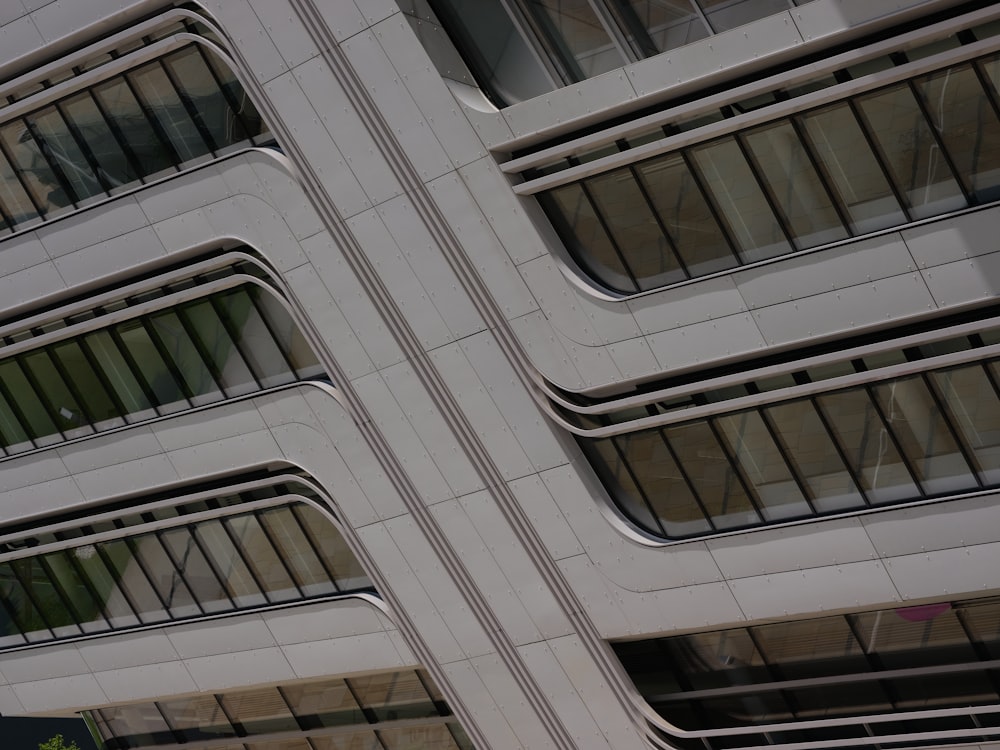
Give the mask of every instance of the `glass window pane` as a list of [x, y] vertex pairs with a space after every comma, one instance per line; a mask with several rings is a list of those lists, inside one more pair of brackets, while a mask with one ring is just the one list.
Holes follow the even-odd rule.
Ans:
[[[16, 632], [24, 635], [28, 641], [48, 640], [53, 636], [51, 632], [22, 585], [15, 575], [10, 563], [1, 563], [0, 568], [0, 594], [3, 598], [5, 605], [2, 611], [4, 622], [3, 632], [5, 636], [5, 640], [9, 638], [14, 644], [20, 643], [20, 639], [12, 635]], [[10, 621], [5, 618], [11, 617]]]
[[336, 593], [337, 590], [309, 542], [298, 522], [287, 506], [260, 511], [258, 515], [261, 522], [267, 529], [300, 588], [305, 596], [314, 596]]
[[209, 153], [210, 149], [203, 139], [166, 74], [157, 61], [130, 72], [128, 77], [134, 87], [137, 96], [142, 100], [151, 116], [156, 120], [183, 163]]
[[45, 350], [40, 350], [23, 355], [19, 358], [41, 393], [57, 421], [57, 428], [64, 433], [67, 439], [93, 433], [88, 419]]
[[325, 562], [328, 569], [333, 572], [338, 587], [342, 590], [352, 590], [372, 587], [372, 583], [363, 570], [360, 563], [348, 546], [336, 526], [323, 514], [311, 506], [303, 504], [299, 504], [293, 507], [293, 511], [315, 547]]
[[232, 603], [224, 588], [187, 528], [174, 528], [159, 533], [160, 538], [197, 601], [207, 613], [232, 609]]
[[192, 46], [164, 58], [163, 63], [171, 72], [174, 80], [179, 88], [181, 97], [185, 98], [198, 114], [204, 127], [209, 131], [217, 150], [244, 141], [248, 137], [241, 122], [236, 116], [204, 60], [196, 47]]
[[914, 484], [901, 458], [873, 404], [864, 389], [853, 389], [818, 396], [817, 401], [849, 461], [855, 476], [859, 478], [871, 501], [875, 503], [891, 502], [920, 497], [920, 492]]
[[976, 364], [957, 368], [929, 373], [929, 377], [946, 405], [953, 424], [977, 462], [983, 481], [988, 484], [1000, 483], [1000, 401], [984, 369], [984, 365]]
[[[51, 553], [43, 556], [44, 562], [68, 602], [74, 617], [84, 632], [94, 632], [108, 629], [108, 624], [101, 612], [100, 606], [91, 594], [73, 562], [73, 557], [79, 559], [88, 553], [87, 546], [66, 552]], [[90, 546], [89, 551], [94, 552]]]
[[309, 342], [303, 335], [285, 307], [274, 295], [256, 286], [251, 285], [246, 287], [247, 292], [256, 304], [271, 333], [284, 353], [285, 357], [291, 364], [300, 379], [324, 378], [327, 372], [317, 358]]
[[424, 750], [459, 750], [446, 725], [442, 724], [431, 725], [394, 729], [381, 729], [378, 733], [388, 750], [410, 750], [414, 748], [420, 748]]
[[62, 440], [61, 436], [39, 397], [28, 381], [16, 360], [10, 359], [0, 361], [0, 380], [8, 391], [8, 402], [16, 405], [23, 417], [24, 424], [30, 431], [30, 436], [41, 444], [49, 444]]
[[621, 435], [613, 438], [626, 458], [634, 476], [654, 510], [668, 536], [677, 537], [710, 531], [711, 527], [658, 430]]
[[717, 33], [731, 29], [761, 18], [781, 12], [789, 10], [791, 4], [789, 0], [698, 0], [705, 13], [712, 28]]
[[110, 429], [124, 424], [118, 407], [111, 398], [78, 344], [75, 340], [68, 340], [52, 345], [49, 349], [49, 353], [67, 375], [72, 378], [76, 391], [85, 401], [84, 410], [97, 429]]
[[257, 606], [265, 604], [267, 600], [255, 582], [249, 569], [223, 527], [219, 520], [200, 522], [194, 526], [194, 532], [219, 576], [237, 607]]
[[27, 194], [4, 155], [0, 152], [0, 201], [4, 214], [17, 226], [33, 222], [38, 219], [39, 215]]
[[111, 566], [112, 572], [121, 589], [126, 592], [142, 623], [157, 622], [168, 619], [168, 615], [136, 558], [124, 540], [114, 540], [97, 545], [103, 554], [103, 558]]
[[624, 65], [626, 61], [616, 47], [587, 0], [530, 0], [527, 4], [552, 38], [553, 43], [562, 54], [566, 63], [574, 67], [575, 77], [588, 78]]
[[361, 706], [372, 711], [379, 721], [432, 717], [440, 715], [415, 672], [408, 671], [378, 674], [355, 678], [347, 680]]
[[[663, 533], [659, 524], [652, 514], [645, 500], [643, 493], [636, 484], [632, 476], [632, 465], [618, 453], [614, 443], [621, 440], [623, 445], [633, 438], [632, 434], [613, 439], [581, 440], [580, 443], [590, 462], [617, 506], [629, 519], [647, 531], [659, 535]], [[641, 450], [638, 470], [642, 470]]]
[[935, 73], [914, 82], [923, 99], [933, 125], [938, 131], [965, 188], [982, 203], [1000, 199], [1000, 122], [971, 65], [967, 64]]
[[133, 153], [139, 168], [143, 170], [143, 177], [154, 175], [168, 170], [173, 172], [174, 156], [164, 146], [143, 113], [142, 109], [123, 79], [116, 78], [97, 86], [92, 90], [95, 96], [119, 133]]
[[24, 122], [18, 120], [0, 128], [0, 140], [7, 155], [12, 161], [12, 165], [20, 174], [26, 187], [31, 193], [36, 205], [40, 206], [46, 216], [57, 213], [63, 208], [72, 207], [72, 196], [68, 195], [42, 153], [39, 145], [33, 137]]
[[261, 734], [274, 732], [295, 731], [299, 728], [291, 712], [281, 696], [278, 689], [272, 687], [225, 694], [220, 699], [226, 713], [233, 723], [240, 724], [247, 734]]
[[874, 231], [890, 226], [906, 223], [906, 218], [858, 124], [848, 104], [840, 103], [803, 116], [802, 122], [814, 153], [828, 181], [834, 188], [856, 234]]
[[838, 216], [830, 198], [798, 136], [790, 122], [783, 121], [758, 128], [748, 132], [743, 137], [760, 173], [783, 217], [797, 248], [805, 248], [846, 238], [848, 234]]
[[870, 612], [851, 616], [865, 652], [876, 655], [883, 670], [978, 661], [977, 657], [950, 603], [941, 603]]
[[882, 152], [883, 158], [899, 190], [908, 199], [913, 217], [922, 218], [962, 208], [967, 204], [908, 86], [901, 84], [857, 99], [857, 104], [864, 116], [869, 133]]
[[991, 659], [1000, 658], [1000, 601], [993, 599], [989, 599], [981, 602], [973, 602], [962, 606], [959, 612], [969, 631], [973, 641], [985, 648]]
[[254, 304], [246, 289], [239, 289], [220, 293], [212, 297], [219, 313], [225, 317], [229, 329], [237, 333], [237, 343], [262, 388], [272, 387], [296, 381], [296, 375], [290, 369], [281, 350]]
[[234, 729], [225, 715], [214, 695], [201, 694], [188, 698], [157, 702], [157, 704], [170, 726], [181, 735], [183, 742], [202, 741], [237, 735]]
[[664, 639], [663, 643], [671, 654], [673, 662], [687, 677], [691, 691], [771, 681], [762, 657], [745, 629], [723, 631], [697, 634], [683, 637]]
[[542, 194], [539, 197], [561, 238], [576, 260], [591, 276], [611, 288], [626, 293], [639, 291], [624, 266], [596, 212], [579, 184], [570, 184]]
[[202, 300], [194, 303], [185, 304], [178, 312], [186, 321], [193, 335], [198, 337], [201, 348], [213, 363], [213, 367], [227, 396], [232, 397], [254, 392], [259, 389], [256, 382], [246, 363], [209, 300]]
[[89, 92], [83, 92], [60, 102], [60, 109], [70, 121], [96, 161], [102, 180], [112, 188], [137, 181], [139, 178], [113, 134]]
[[255, 106], [232, 70], [215, 55], [209, 51], [206, 51], [206, 58], [222, 87], [228, 94], [230, 100], [236, 103], [236, 113], [252, 138], [267, 133], [267, 128]]
[[757, 499], [766, 522], [809, 515], [811, 511], [779, 449], [775, 444], [760, 414], [754, 411], [746, 411], [731, 415], [719, 417], [715, 421], [728, 444], [730, 453], [741, 467]]
[[638, 164], [637, 170], [664, 225], [669, 233], [689, 273], [694, 277], [733, 267], [737, 262], [703, 195], [680, 154], [672, 154]]
[[171, 310], [163, 310], [150, 315], [148, 319], [175, 367], [186, 384], [193, 405], [202, 405], [222, 400], [224, 396], [205, 361], [192, 341], [189, 334], [175, 312]]
[[923, 380], [919, 375], [873, 385], [872, 390], [893, 433], [927, 493], [942, 493], [977, 488], [977, 482], [940, 414], [939, 410]]
[[726, 221], [729, 235], [737, 244], [741, 260], [746, 264], [790, 252], [791, 248], [734, 138], [726, 138], [692, 149], [690, 153], [708, 193], [721, 217]]
[[238, 543], [245, 559], [266, 593], [269, 601], [283, 601], [299, 598], [300, 594], [294, 582], [256, 518], [251, 514], [244, 514], [223, 519], [224, 524]]
[[701, 18], [692, 6], [691, 0], [630, 0], [627, 4], [649, 36], [655, 47], [660, 52], [679, 47], [706, 37], [710, 33]]
[[55, 107], [50, 107], [25, 118], [33, 133], [51, 162], [58, 167], [69, 182], [78, 201], [96, 195], [104, 195], [104, 191], [60, 113]]
[[38, 609], [42, 621], [48, 625], [57, 638], [79, 635], [81, 631], [72, 615], [37, 558], [23, 558], [9, 563], [19, 576], [21, 584], [30, 594], [30, 598]]
[[870, 667], [861, 646], [853, 634], [846, 619], [840, 616], [836, 616], [753, 627], [752, 632], [768, 664], [777, 666], [781, 679], [802, 679], [844, 674], [869, 672]]
[[0, 392], [0, 442], [8, 453], [14, 453], [29, 449], [33, 447], [26, 432], [4, 396]]
[[785, 455], [797, 469], [799, 476], [808, 489], [818, 512], [836, 511], [866, 506], [865, 502], [838, 454], [835, 445], [810, 401], [802, 400], [773, 405], [764, 409], [774, 428]]
[[110, 334], [106, 331], [97, 331], [83, 336], [82, 341], [89, 349], [95, 360], [126, 410], [127, 420], [131, 422], [154, 417], [156, 413], [130, 367], [122, 355]]
[[197, 605], [190, 590], [155, 534], [144, 534], [128, 539], [128, 546], [133, 550], [136, 557], [141, 560], [159, 596], [166, 604], [172, 617], [181, 618], [193, 616], [201, 613], [201, 609]]
[[111, 706], [100, 709], [99, 714], [104, 725], [102, 735], [106, 734], [106, 739], [119, 738], [118, 742], [108, 746], [127, 747], [131, 748], [160, 744], [169, 744], [174, 742], [174, 737], [154, 704], [138, 704], [134, 705]]
[[91, 587], [101, 599], [104, 610], [112, 627], [117, 628], [132, 627], [140, 623], [125, 595], [119, 586], [115, 577], [93, 547], [88, 545], [74, 550], [74, 555], [83, 575], [87, 577]]
[[684, 280], [686, 277], [637, 184], [631, 170], [626, 168], [603, 174], [587, 180], [586, 184], [613, 238], [640, 287], [646, 289]]
[[180, 385], [175, 379], [140, 320], [136, 319], [117, 324], [114, 329], [135, 364], [156, 398], [158, 410], [164, 414], [189, 409], [189, 404]]
[[668, 427], [664, 432], [696, 492], [717, 528], [727, 528], [759, 523], [760, 519], [745, 492], [738, 475], [706, 422], [694, 422]]
[[342, 679], [318, 683], [299, 684], [280, 688], [292, 711], [305, 729], [367, 723], [367, 720]]

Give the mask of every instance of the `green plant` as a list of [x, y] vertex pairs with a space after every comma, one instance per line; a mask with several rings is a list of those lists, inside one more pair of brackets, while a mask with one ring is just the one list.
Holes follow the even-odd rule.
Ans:
[[48, 740], [39, 744], [39, 750], [81, 750], [75, 741], [71, 741], [69, 745], [66, 745], [62, 734], [58, 734]]

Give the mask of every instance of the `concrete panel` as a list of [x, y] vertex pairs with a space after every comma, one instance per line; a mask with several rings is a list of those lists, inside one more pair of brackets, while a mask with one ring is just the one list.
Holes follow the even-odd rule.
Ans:
[[936, 267], [922, 272], [922, 276], [936, 304], [941, 307], [961, 305], [965, 303], [992, 299], [1000, 295], [1000, 253], [993, 253]]
[[293, 15], [288, 3], [271, 0], [250, 0], [250, 4], [269, 37], [288, 66], [293, 67], [318, 54], [318, 49], [301, 23]]
[[[299, 184], [290, 172], [282, 156], [272, 149], [260, 149], [252, 154], [245, 156], [254, 179], [241, 179], [236, 175], [230, 176], [230, 161], [225, 162], [218, 167], [229, 185], [239, 185], [245, 193], [249, 184], [261, 187], [266, 191], [270, 203], [281, 211], [282, 216], [297, 239], [304, 239], [315, 234], [324, 228], [321, 220]], [[303, 253], [297, 251], [296, 256], [301, 260], [293, 266], [299, 265], [305, 258]]]
[[[377, 205], [403, 192], [401, 185], [380, 151], [379, 146], [353, 106], [332, 106], [323, 108], [319, 115], [330, 137], [336, 144], [356, 179], [362, 186], [372, 205]], [[294, 73], [305, 95], [313, 102], [348, 102], [347, 95], [325, 61], [319, 57], [297, 67]]]
[[[35, 233], [51, 257], [55, 259], [76, 251], [140, 229], [149, 225], [150, 220], [133, 197], [124, 197], [64, 218], [39, 228]], [[172, 181], [169, 180], [157, 186], [169, 187]], [[149, 192], [157, 192], [155, 188]]]
[[348, 637], [373, 633], [380, 633], [395, 626], [374, 605], [359, 599], [350, 598], [340, 600], [287, 608], [262, 613], [260, 617], [277, 644], [281, 645]]
[[[181, 250], [197, 245], [219, 235], [209, 220], [209, 212], [205, 209], [200, 209], [154, 224], [153, 229], [164, 248], [169, 252]], [[245, 230], [235, 234], [239, 237], [251, 243], [252, 239]]]
[[476, 724], [485, 735], [495, 740], [495, 746], [513, 750], [525, 747], [519, 741], [504, 712], [498, 705], [478, 672], [478, 663], [471, 663], [466, 660], [442, 665], [454, 693], [466, 707]]
[[76, 711], [83, 707], [99, 706], [113, 701], [96, 678], [90, 674], [82, 674], [53, 679], [22, 683], [12, 686], [16, 698], [23, 707], [23, 712], [27, 714], [53, 712], [68, 709]]
[[462, 350], [492, 400], [499, 408], [513, 435], [536, 470], [543, 470], [565, 463], [568, 459], [561, 440], [565, 438], [544, 416], [514, 371], [510, 361], [504, 353], [492, 334], [485, 333], [465, 338], [460, 342]]
[[424, 348], [429, 350], [454, 340], [452, 334], [430, 298], [429, 294], [418, 278], [375, 210], [370, 210], [356, 215], [347, 221], [347, 225], [363, 248], [401, 314], [405, 319]]
[[[475, 491], [483, 487], [483, 481], [457, 442], [454, 434], [442, 416], [433, 405], [426, 391], [408, 363], [385, 370], [383, 377], [386, 384], [410, 425], [417, 435], [446, 482], [452, 493], [436, 496], [434, 500]], [[403, 416], [392, 417], [388, 414], [386, 419], [392, 419], [391, 428], [395, 430]]]
[[0, 715], [7, 716], [16, 716], [24, 714], [25, 710], [12, 687], [7, 685], [0, 686]]
[[[637, 610], [625, 608], [616, 587], [597, 571], [592, 562], [585, 554], [572, 557], [563, 558], [558, 561], [558, 566], [590, 622], [598, 629], [602, 637], [606, 637], [608, 633], [630, 633], [634, 631], [633, 617], [637, 614]], [[647, 605], [653, 603], [650, 596], [646, 601]], [[659, 619], [657, 611], [651, 619]]]
[[296, 143], [308, 156], [310, 165], [322, 181], [324, 188], [334, 202], [341, 215], [352, 215], [371, 206], [364, 192], [349, 168], [345, 159], [331, 140], [325, 127], [320, 121], [320, 117], [302, 91], [295, 76], [289, 73], [265, 85], [265, 91], [276, 110], [293, 131]]
[[378, 633], [347, 637], [329, 641], [292, 644], [281, 648], [284, 656], [298, 678], [328, 677], [335, 674], [386, 669], [396, 670], [415, 666], [414, 662], [403, 660], [386, 633]]
[[[407, 466], [407, 473], [415, 484], [425, 502], [429, 504], [454, 496], [453, 491], [435, 460], [428, 451], [427, 445], [436, 445], [436, 453], [441, 453], [447, 443], [425, 443], [413, 427], [419, 423], [407, 415], [422, 421], [424, 415], [416, 416], [413, 401], [402, 401], [408, 406], [406, 415], [387, 385], [390, 381], [397, 389], [408, 390], [419, 387], [409, 364], [401, 364], [385, 371], [384, 376], [377, 373], [354, 381], [353, 385], [356, 393], [360, 397], [394, 453]], [[420, 424], [424, 428], [431, 427], [444, 428], [439, 418], [429, 420], [434, 424]], [[358, 471], [364, 471], [364, 464], [358, 463]]]
[[[659, 632], [704, 630], [725, 623], [740, 623], [747, 617], [741, 604], [729, 585], [723, 582], [682, 587], [623, 599], [623, 606], [628, 609], [629, 615], [639, 628], [634, 634], [652, 635]], [[658, 611], [650, 618], [648, 609], [640, 609], [642, 596], [651, 598]], [[629, 633], [610, 633], [607, 637], [626, 637]]]
[[[46, 262], [50, 259], [46, 250], [36, 233], [31, 232], [4, 241], [0, 249], [0, 278]], [[4, 304], [8, 304], [5, 298]]]
[[321, 423], [305, 399], [303, 394], [308, 386], [301, 386], [295, 389], [287, 389], [255, 396], [253, 402], [265, 423], [269, 427], [275, 427], [291, 423], [298, 423], [318, 432], [323, 432]]
[[135, 198], [151, 224], [213, 203], [224, 197], [230, 195], [231, 191], [216, 165], [212, 164], [167, 179], [139, 192]]
[[[600, 335], [585, 308], [576, 298], [575, 294], [570, 290], [565, 278], [550, 257], [546, 256], [518, 265], [518, 271], [551, 325], [567, 338], [577, 343], [587, 346], [598, 346], [607, 342], [606, 338]], [[632, 337], [640, 333], [633, 321]]]
[[402, 196], [378, 207], [378, 211], [386, 227], [403, 254], [412, 270], [428, 293], [437, 311], [444, 319], [455, 338], [460, 338], [484, 329], [485, 325], [479, 313], [460, 284], [457, 276], [417, 212], [409, 196]]
[[165, 451], [171, 451], [218, 440], [246, 434], [266, 428], [263, 420], [250, 399], [221, 404], [209, 408], [183, 413], [165, 420], [153, 423], [151, 427], [153, 433]]
[[632, 312], [642, 332], [648, 334], [735, 315], [747, 311], [747, 306], [731, 275], [692, 282], [682, 286], [640, 296], [627, 301], [627, 305]]
[[[766, 343], [752, 315], [741, 314], [689, 325], [679, 328], [660, 332], [649, 336], [648, 341], [661, 369], [667, 370], [682, 366], [709, 362], [732, 355], [762, 350]], [[773, 318], [778, 319], [775, 325], [779, 327], [784, 319], [775, 314]], [[763, 315], [758, 311], [757, 316]]]
[[638, 96], [644, 96], [745, 64], [767, 56], [790, 52], [802, 44], [802, 39], [789, 13], [780, 13], [707, 38], [644, 61], [633, 64], [627, 68], [630, 80]]
[[377, 24], [373, 29], [384, 53], [388, 58], [397, 75], [411, 93], [417, 106], [454, 165], [459, 166], [486, 155], [486, 151], [455, 103], [436, 68], [430, 63], [427, 53], [403, 15], [398, 14]]
[[3, 463], [3, 469], [0, 473], [0, 491], [7, 491], [40, 483], [69, 475], [68, 471], [60, 456], [54, 452], [46, 452], [38, 454], [11, 459]]
[[35, 51], [44, 44], [44, 40], [30, 17], [23, 16], [0, 27], [0, 47], [3, 51], [2, 55], [5, 60], [12, 60]]
[[510, 325], [527, 356], [536, 370], [554, 384], [571, 390], [583, 388], [587, 385], [576, 365], [562, 345], [562, 341], [557, 337], [541, 311], [536, 311], [509, 321]]
[[186, 478], [217, 472], [223, 468], [234, 468], [266, 463], [282, 457], [282, 453], [268, 430], [260, 431], [214, 441], [212, 449], [207, 449], [202, 445], [170, 451], [169, 459], [179, 475]]
[[878, 553], [882, 557], [892, 557], [950, 548], [957, 548], [1000, 541], [1000, 506], [997, 502], [997, 495], [989, 495], [909, 508], [901, 508], [864, 516], [860, 521]]
[[509, 487], [514, 494], [523, 512], [541, 539], [552, 558], [556, 560], [584, 553], [583, 548], [567, 521], [539, 476], [533, 475], [508, 482]]
[[434, 350], [431, 354], [431, 359], [446, 383], [504, 478], [508, 480], [534, 473], [534, 467], [515, 437], [498, 405], [490, 398], [486, 388], [475, 372], [464, 352], [464, 347], [454, 344]]
[[194, 692], [200, 689], [185, 666], [182, 662], [168, 662], [106, 671], [93, 675], [107, 697], [103, 702], [116, 703], [155, 699], [160, 700], [167, 696]]
[[255, 686], [263, 682], [287, 682], [298, 677], [279, 647], [259, 649], [247, 649], [238, 653], [222, 654], [185, 660], [185, 666], [196, 684], [199, 691], [218, 691]]
[[869, 561], [730, 580], [728, 583], [746, 616], [752, 620], [842, 609], [861, 610], [891, 602], [900, 601], [900, 592], [881, 561]]
[[537, 309], [537, 304], [501, 245], [458, 175], [450, 174], [433, 181], [428, 185], [431, 195], [456, 234], [470, 260], [483, 279], [487, 279], [495, 301], [508, 319], [522, 315]]
[[113, 464], [96, 469], [75, 474], [74, 479], [80, 490], [87, 499], [99, 499], [131, 492], [140, 487], [149, 487], [176, 482], [182, 478], [166, 455], [159, 454]]
[[997, 219], [1000, 208], [992, 207], [901, 230], [901, 235], [912, 257], [921, 269], [928, 268], [996, 251], [995, 235]]
[[618, 69], [513, 105], [503, 110], [503, 115], [515, 138], [546, 130], [557, 124], [570, 122], [600, 113], [605, 108], [630, 101], [635, 98], [635, 91], [624, 69]]
[[[410, 515], [385, 521], [385, 526], [400, 552], [425, 592], [428, 599], [416, 598], [417, 605], [440, 617], [453, 635], [467, 657], [471, 657], [489, 653], [493, 647], [483, 625], [470, 610], [468, 601], [452, 577], [443, 570], [443, 560], [433, 548], [428, 538]], [[402, 600], [407, 612], [415, 619], [416, 609], [393, 582], [393, 590]], [[425, 639], [429, 636], [425, 627], [419, 626]]]
[[67, 287], [98, 279], [121, 271], [129, 266], [162, 257], [166, 251], [153, 228], [146, 227], [138, 230], [123, 234], [56, 259], [54, 262]]
[[[353, 379], [374, 371], [375, 367], [363, 345], [312, 265], [306, 265], [286, 273], [285, 280], [290, 286], [298, 303], [317, 329], [328, 351], [336, 353], [336, 361], [347, 376]], [[333, 247], [329, 237], [324, 234], [309, 239], [305, 242]]]
[[364, 16], [353, 2], [338, 2], [336, 3], [321, 3], [315, 6], [316, 9], [323, 18], [327, 28], [331, 31], [338, 42], [350, 37], [364, 30], [368, 25]]
[[302, 246], [320, 279], [326, 287], [328, 296], [334, 300], [376, 368], [383, 368], [404, 360], [402, 352], [386, 326], [368, 294], [346, 260], [337, 244], [323, 233], [303, 241]]
[[732, 278], [749, 308], [764, 307], [797, 299], [802, 299], [834, 290], [861, 285], [915, 271], [913, 260], [898, 233], [892, 233], [808, 254], [790, 257], [777, 262], [735, 272]]
[[362, 0], [359, 2], [355, 0], [355, 4], [359, 7], [364, 16], [366, 22], [370, 27], [395, 14], [399, 13], [399, 6], [392, 0]]
[[[394, 137], [422, 180], [431, 180], [451, 170], [453, 165], [414, 101], [386, 56], [374, 33], [367, 31], [352, 37], [341, 44], [341, 48], [362, 82], [382, 117], [392, 131]], [[398, 23], [406, 23], [400, 15]]]
[[[526, 698], [523, 692], [514, 681], [508, 668], [502, 664], [494, 653], [469, 660], [472, 667], [478, 674], [494, 702], [503, 710], [523, 704]], [[516, 724], [512, 729], [517, 739], [508, 748], [543, 748], [551, 746], [548, 733], [534, 711], [519, 711], [516, 716]]]
[[163, 630], [150, 630], [141, 632], [119, 633], [107, 637], [79, 642], [76, 646], [81, 656], [91, 671], [98, 672], [179, 660], [180, 656]]
[[437, 660], [444, 663], [466, 659], [465, 654], [439, 612], [432, 605], [416, 573], [402, 553], [384, 523], [377, 523], [357, 530], [358, 537], [419, 631], [423, 639]]
[[55, 448], [57, 453], [70, 473], [75, 474], [151, 456], [162, 453], [163, 448], [148, 426], [137, 426], [103, 435], [99, 434], [87, 440]]
[[0, 299], [4, 307], [11, 307], [28, 302], [32, 302], [43, 296], [64, 289], [67, 285], [56, 266], [51, 262], [47, 262], [0, 277]]
[[624, 378], [628, 379], [650, 374], [658, 370], [656, 360], [645, 337], [613, 343], [607, 346], [606, 350], [614, 365]]
[[213, 4], [211, 11], [226, 31], [234, 46], [245, 59], [250, 72], [262, 83], [272, 81], [287, 71], [287, 66], [274, 44], [264, 29], [250, 5], [244, 0], [228, 1]]
[[[578, 748], [610, 748], [608, 740], [583, 701], [579, 691], [587, 690], [587, 686], [577, 686], [570, 683], [559, 661], [555, 656], [547, 642], [543, 642], [522, 646], [518, 649], [536, 682], [558, 714], [563, 717], [572, 717], [572, 721], [567, 724]], [[596, 691], [592, 688], [589, 692], [596, 704]], [[567, 636], [565, 640], [576, 640]]]
[[920, 274], [906, 274], [863, 285], [817, 295], [808, 298], [755, 310], [754, 316], [760, 329], [769, 344], [797, 341], [828, 333], [849, 332], [856, 327], [893, 321], [933, 309], [935, 304]]
[[89, 673], [90, 669], [73, 642], [47, 646], [42, 648], [4, 654], [0, 667], [6, 682], [13, 684], [60, 678]]
[[38, 483], [27, 487], [0, 493], [0, 514], [3, 520], [21, 519], [63, 509], [83, 502], [84, 498], [76, 482], [70, 476]]
[[4, 4], [0, 10], [0, 26], [9, 24], [27, 13], [20, 0], [12, 0]]
[[773, 529], [766, 529], [706, 541], [706, 545], [726, 578], [737, 578], [876, 559], [876, 548], [867, 534], [861, 520], [857, 518], [845, 518]]
[[1000, 543], [992, 543], [929, 552], [892, 558], [885, 561], [887, 571], [904, 600], [946, 596], [958, 599], [994, 591], [997, 587], [996, 571], [1000, 565]]
[[190, 659], [213, 655], [237, 653], [252, 649], [263, 649], [277, 645], [266, 623], [257, 615], [247, 615], [187, 624], [181, 623], [173, 625], [165, 631], [171, 644], [181, 658]]

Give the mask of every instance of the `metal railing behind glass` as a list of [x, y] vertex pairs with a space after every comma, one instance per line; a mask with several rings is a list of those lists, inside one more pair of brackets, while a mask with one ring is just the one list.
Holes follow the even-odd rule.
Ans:
[[304, 484], [278, 482], [258, 487], [178, 499], [173, 503], [131, 504], [121, 511], [6, 536], [0, 547], [0, 649], [109, 632], [317, 598], [372, 591], [372, 584], [336, 526], [304, 498], [313, 494]]
[[682, 730], [686, 741], [699, 748], [721, 748], [815, 742], [818, 748], [836, 740], [839, 746], [903, 746], [926, 743], [929, 733], [939, 733], [937, 740], [966, 738], [970, 742], [1000, 735], [1000, 672], [1000, 600], [986, 599], [910, 606], [681, 636], [613, 643], [613, 647], [644, 699], [669, 723]]
[[1000, 199], [1000, 54], [991, 54], [843, 100], [598, 174], [538, 194], [541, 203], [578, 265], [604, 287], [626, 294], [648, 290]]

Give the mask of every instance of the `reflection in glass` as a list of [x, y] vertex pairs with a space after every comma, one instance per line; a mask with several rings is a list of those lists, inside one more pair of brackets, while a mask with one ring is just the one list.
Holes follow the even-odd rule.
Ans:
[[612, 40], [608, 32], [587, 0], [528, 0], [527, 5], [549, 36], [553, 47], [567, 53], [563, 57], [563, 63], [571, 65], [577, 80], [593, 76], [624, 65], [626, 61]]

